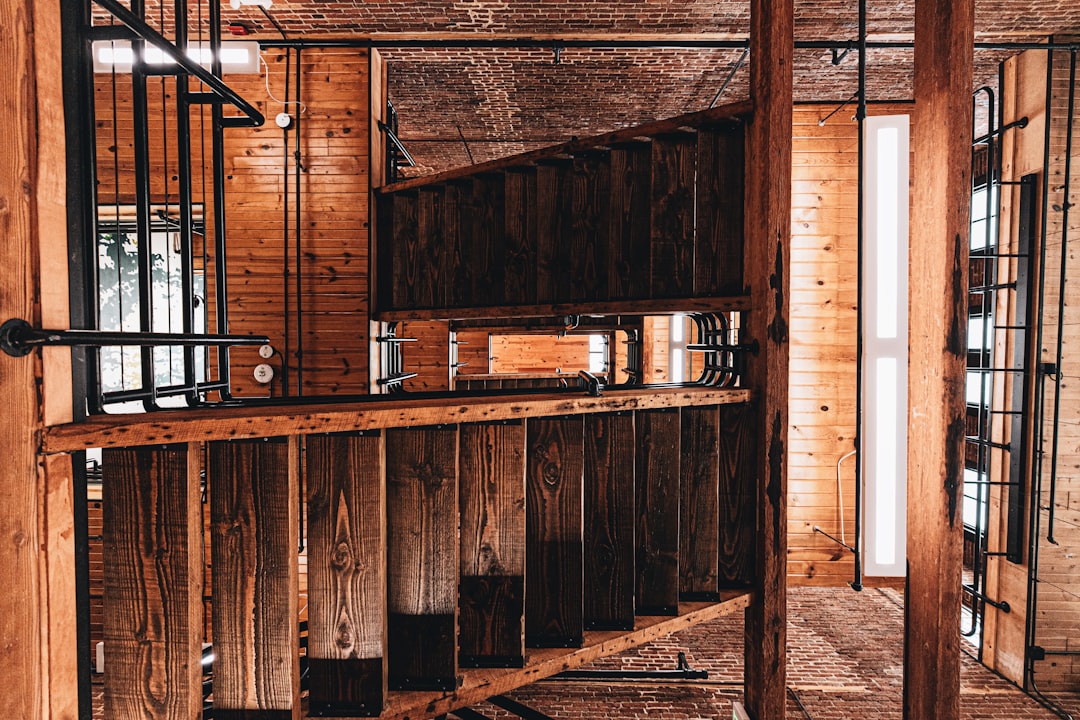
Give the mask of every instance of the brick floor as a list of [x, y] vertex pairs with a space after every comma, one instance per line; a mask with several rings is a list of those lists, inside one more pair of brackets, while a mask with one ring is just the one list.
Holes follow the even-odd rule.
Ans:
[[[789, 593], [788, 719], [847, 720], [863, 719], [898, 720], [902, 717], [902, 649], [903, 627], [902, 594], [892, 589], [867, 589], [859, 594], [847, 588], [792, 588]], [[542, 681], [514, 692], [511, 697], [559, 720], [625, 720], [645, 718], [664, 720], [714, 720], [731, 716], [731, 702], [741, 697], [743, 617], [737, 614], [695, 627], [598, 662], [591, 667], [634, 669], [674, 669], [678, 652], [685, 652], [692, 668], [708, 670], [709, 678], [703, 681]], [[990, 672], [969, 655], [962, 656], [961, 717], [967, 720], [1017, 720], [1058, 718], [1010, 683]], [[1080, 693], [1054, 698], [1080, 720]], [[492, 719], [513, 719], [518, 717], [485, 703], [473, 708]], [[102, 718], [100, 684], [95, 686], [95, 718]]]

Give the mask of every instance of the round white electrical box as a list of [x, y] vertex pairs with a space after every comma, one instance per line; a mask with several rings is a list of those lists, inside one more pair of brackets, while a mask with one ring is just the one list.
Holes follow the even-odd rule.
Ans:
[[275, 119], [276, 123], [280, 128], [285, 129], [291, 126], [292, 122], [292, 118], [290, 114], [286, 112], [282, 112], [277, 115]]
[[274, 374], [273, 368], [268, 364], [263, 363], [256, 366], [254, 370], [254, 379], [261, 384], [268, 384], [273, 380]]
[[258, 352], [259, 356], [264, 359], [270, 359], [274, 354], [274, 348], [269, 344], [265, 344], [259, 347]]

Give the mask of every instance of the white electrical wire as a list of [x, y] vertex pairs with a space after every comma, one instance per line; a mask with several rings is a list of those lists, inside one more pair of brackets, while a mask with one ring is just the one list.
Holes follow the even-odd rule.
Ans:
[[264, 78], [264, 82], [267, 94], [274, 101], [284, 106], [293, 105], [298, 105], [300, 114], [306, 113], [306, 104], [298, 100], [294, 101], [290, 100], [284, 101], [277, 98], [271, 91], [269, 87], [269, 67], [261, 52], [259, 54], [259, 61], [265, 69]]

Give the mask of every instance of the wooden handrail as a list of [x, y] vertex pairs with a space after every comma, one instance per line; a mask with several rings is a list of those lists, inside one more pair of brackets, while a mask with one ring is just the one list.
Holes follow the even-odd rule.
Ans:
[[97, 447], [129, 447], [158, 444], [313, 434], [399, 427], [409, 427], [673, 407], [747, 403], [753, 398], [750, 390], [686, 386], [611, 390], [598, 397], [566, 393], [516, 394], [464, 399], [441, 397], [414, 399], [391, 399], [328, 405], [322, 404], [243, 407], [166, 411], [144, 415], [99, 415], [84, 421], [45, 428], [40, 448], [43, 453], [62, 453]]

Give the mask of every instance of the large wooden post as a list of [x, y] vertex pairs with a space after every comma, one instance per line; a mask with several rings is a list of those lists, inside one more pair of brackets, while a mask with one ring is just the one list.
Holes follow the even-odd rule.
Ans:
[[962, 540], [962, 476], [964, 464], [965, 408], [964, 394], [969, 220], [974, 0], [943, 3], [932, 0], [916, 0], [915, 60], [914, 187], [910, 244], [908, 508], [904, 718], [950, 720], [959, 717], [959, 664]]
[[746, 266], [752, 306], [748, 319], [748, 335], [759, 343], [760, 352], [751, 358], [747, 384], [756, 391], [758, 405], [755, 433], [760, 439], [756, 476], [758, 482], [755, 594], [746, 614], [745, 687], [747, 709], [756, 720], [782, 720], [785, 716], [786, 668], [786, 522], [788, 402], [790, 245], [794, 23], [793, 0], [751, 0], [750, 65], [754, 117], [749, 129], [746, 186]]
[[[49, 458], [39, 465], [36, 454], [38, 430], [46, 419], [57, 423], [70, 418], [70, 396], [53, 384], [43, 396], [38, 382], [44, 370], [40, 351], [22, 359], [0, 355], [0, 389], [6, 402], [0, 425], [0, 449], [6, 462], [0, 486], [0, 573], [6, 580], [0, 599], [0, 666], [5, 667], [5, 716], [30, 719], [75, 716], [78, 702], [75, 631], [71, 467], [68, 457]], [[66, 257], [65, 174], [61, 78], [59, 1], [14, 0], [0, 4], [0, 61], [7, 70], [0, 82], [0, 110], [6, 120], [0, 154], [0, 279], [0, 321], [18, 317], [39, 325], [43, 319], [56, 322], [56, 301], [60, 302], [61, 321], [66, 321], [66, 289], [41, 292], [39, 257]], [[50, 377], [66, 370], [54, 351], [49, 357]], [[65, 263], [49, 269], [67, 278]], [[49, 241], [59, 241], [59, 255]]]

